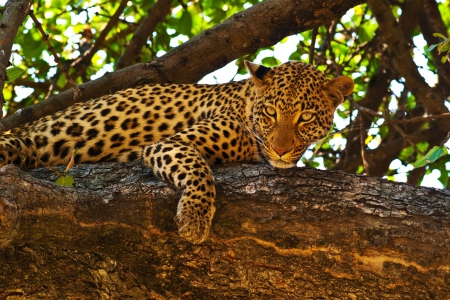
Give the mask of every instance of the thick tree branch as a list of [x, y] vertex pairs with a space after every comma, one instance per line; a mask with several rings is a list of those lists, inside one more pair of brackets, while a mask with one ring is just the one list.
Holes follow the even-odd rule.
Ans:
[[[217, 185], [217, 211], [211, 237], [202, 245], [191, 245], [178, 237], [173, 219], [180, 193], [150, 175], [149, 170], [139, 165], [102, 164], [93, 166], [79, 165], [70, 172], [75, 176], [76, 188], [64, 188], [32, 177], [9, 165], [0, 170], [0, 299], [9, 295], [59, 299], [93, 297], [93, 295], [107, 295], [111, 298], [181, 298], [191, 295], [198, 299], [287, 299], [323, 298], [384, 299], [426, 298], [443, 299], [450, 293], [450, 258], [447, 253], [450, 228], [450, 191], [414, 187], [377, 178], [311, 169], [276, 170], [264, 165], [228, 165], [214, 168]], [[41, 169], [31, 172], [34, 176], [54, 180], [54, 174]]]
[[158, 23], [164, 20], [170, 11], [172, 0], [158, 0], [154, 5], [148, 12], [148, 15], [144, 19], [136, 30], [131, 40], [127, 46], [124, 52], [120, 58], [117, 63], [117, 69], [121, 69], [129, 66], [136, 63], [136, 59], [147, 41], [148, 37], [152, 34]]
[[[6, 79], [6, 68], [8, 67], [13, 43], [19, 27], [23, 22], [33, 1], [27, 0], [19, 0], [17, 1], [7, 1], [5, 7], [0, 25], [0, 121], [2, 121], [3, 114], [3, 110], [2, 110], [4, 102], [3, 90]], [[3, 134], [3, 127], [0, 123], [0, 134]]]
[[[306, 0], [268, 0], [236, 14], [224, 22], [205, 31], [151, 63], [134, 65], [105, 75], [99, 79], [80, 85], [84, 95], [78, 101], [85, 101], [126, 88], [147, 83], [173, 82], [178, 83], [192, 83], [197, 81], [207, 74], [225, 65], [238, 57], [255, 52], [259, 48], [273, 45], [285, 37], [297, 33], [322, 25], [339, 18], [349, 9], [366, 1], [363, 0]], [[3, 120], [4, 128], [9, 129], [60, 110], [69, 106], [73, 97], [72, 91], [65, 91]]]

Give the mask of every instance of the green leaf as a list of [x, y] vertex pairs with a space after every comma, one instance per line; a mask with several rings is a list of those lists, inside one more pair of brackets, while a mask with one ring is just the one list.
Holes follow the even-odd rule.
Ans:
[[426, 50], [424, 51], [426, 52], [430, 52], [435, 48], [439, 45], [438, 44], [434, 44], [432, 45]]
[[447, 43], [442, 43], [438, 44], [437, 48], [439, 52], [440, 53], [445, 52], [449, 50], [449, 45], [448, 47]]
[[437, 37], [441, 37], [441, 38], [445, 39], [447, 38], [443, 35], [439, 33], [434, 33], [433, 36]]
[[280, 64], [280, 61], [274, 57], [266, 57], [261, 60], [263, 65], [267, 67], [271, 67], [276, 66]]
[[444, 63], [448, 60], [448, 55], [446, 55], [441, 58], [441, 62]]
[[24, 70], [19, 67], [11, 67], [6, 70], [6, 74], [8, 78], [8, 82], [7, 80], [6, 83], [9, 83], [13, 81], [19, 77], [24, 73]]
[[179, 20], [178, 32], [185, 35], [189, 36], [191, 35], [192, 27], [193, 23], [191, 14], [186, 10], [184, 10]]
[[313, 168], [316, 168], [320, 166], [320, 163], [317, 162], [313, 160], [309, 160], [305, 158], [302, 158], [302, 162], [306, 165], [305, 166]]
[[442, 155], [447, 154], [447, 150], [446, 147], [444, 147], [434, 146], [427, 154], [423, 156], [416, 160], [416, 162], [412, 165], [416, 168], [422, 167], [430, 163], [432, 163], [442, 156]]
[[57, 184], [70, 187], [73, 185], [74, 181], [73, 177], [69, 175], [67, 175], [65, 176], [60, 177], [54, 182]]

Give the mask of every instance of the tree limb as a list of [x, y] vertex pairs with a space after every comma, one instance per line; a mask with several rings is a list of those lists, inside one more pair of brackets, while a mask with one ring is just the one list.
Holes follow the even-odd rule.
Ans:
[[[366, 158], [372, 161], [380, 160], [387, 156], [392, 156], [408, 146], [408, 145], [403, 137], [401, 137], [394, 140], [379, 146], [375, 149], [365, 150]], [[409, 135], [409, 140], [415, 144], [422, 142], [433, 140], [443, 139], [441, 135], [439, 130], [436, 129], [436, 126], [433, 126], [429, 129], [425, 130]], [[343, 171], [350, 172], [354, 171], [361, 163], [361, 158], [359, 153], [355, 153], [352, 157], [348, 157], [346, 164], [339, 162], [335, 168]]]
[[[2, 110], [4, 102], [3, 90], [6, 79], [6, 68], [8, 67], [13, 43], [19, 27], [23, 22], [33, 1], [27, 0], [20, 0], [16, 1], [7, 1], [5, 7], [0, 25], [0, 96], [0, 121], [2, 121], [3, 114], [3, 110]], [[0, 134], [3, 134], [3, 124], [0, 124]]]
[[[368, 4], [375, 16], [380, 29], [391, 53], [392, 53], [397, 70], [405, 77], [405, 83], [409, 90], [416, 96], [418, 100], [427, 110], [431, 114], [439, 114], [448, 112], [441, 98], [434, 94], [438, 92], [430, 88], [418, 71], [418, 69], [413, 60], [410, 53], [410, 49], [398, 24], [393, 15], [389, 4], [384, 0], [369, 0]], [[450, 129], [450, 124], [445, 118], [442, 122]]]
[[[214, 167], [217, 186], [217, 211], [211, 236], [203, 245], [192, 245], [179, 238], [173, 219], [180, 193], [158, 180], [139, 164], [101, 164], [96, 165], [79, 165], [70, 171], [75, 178], [75, 188], [66, 188], [29, 176], [10, 164], [0, 170], [0, 298], [17, 297], [56, 299], [96, 297], [125, 298], [182, 298], [190, 295], [196, 299], [235, 298], [251, 299], [322, 298], [381, 299], [429, 298], [444, 299], [450, 292], [450, 258], [447, 253], [450, 228], [450, 191], [415, 187], [378, 178], [301, 168], [277, 170], [265, 165], [226, 165]], [[56, 175], [39, 168], [29, 174], [54, 181]]]
[[[242, 12], [234, 15], [224, 22], [207, 30], [164, 55], [154, 62], [135, 65], [107, 74], [100, 78], [80, 85], [84, 95], [78, 101], [82, 102], [110, 93], [130, 87], [150, 83], [172, 82], [177, 83], [192, 83], [197, 81], [207, 74], [225, 65], [238, 57], [255, 52], [259, 48], [273, 45], [287, 36], [304, 31], [339, 18], [349, 9], [366, 1], [363, 0], [335, 0], [331, 1], [321, 0], [270, 0], [257, 4]], [[57, 95], [51, 96], [44, 101], [29, 107], [3, 120], [4, 129], [9, 129], [61, 110], [69, 106], [73, 97], [72, 91], [68, 90]]]
[[136, 62], [136, 57], [138, 57], [143, 47], [146, 43], [148, 38], [153, 32], [158, 23], [164, 20], [170, 11], [172, 0], [158, 0], [150, 10], [149, 10], [147, 15], [139, 26], [134, 33], [132, 38], [121, 57], [120, 58], [117, 63], [117, 69], [121, 69], [130, 66]]
[[[433, 34], [437, 32], [446, 35], [447, 29], [443, 21], [436, 1], [432, 0], [424, 0], [424, 9], [421, 17], [419, 20], [419, 25], [421, 29], [423, 35], [428, 45], [438, 44], [440, 41], [438, 37], [434, 37]], [[446, 63], [444, 64], [441, 63], [441, 59], [436, 48], [432, 52], [434, 63], [436, 67], [438, 73], [439, 81], [438, 85], [440, 89], [443, 89], [443, 94], [448, 95], [450, 94], [450, 64]]]
[[87, 51], [85, 51], [83, 55], [72, 63], [71, 67], [76, 69], [76, 71], [72, 76], [77, 77], [85, 72], [87, 67], [90, 63], [92, 59], [96, 52], [100, 49], [104, 42], [108, 34], [112, 28], [116, 25], [119, 20], [120, 15], [122, 14], [124, 10], [127, 6], [128, 0], [122, 0], [119, 6], [104, 28], [100, 32], [99, 36]]

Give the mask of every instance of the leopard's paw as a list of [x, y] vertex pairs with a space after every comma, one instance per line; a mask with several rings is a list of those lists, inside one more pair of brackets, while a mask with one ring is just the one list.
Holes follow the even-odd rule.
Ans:
[[207, 238], [209, 234], [213, 216], [215, 211], [214, 202], [212, 201], [187, 200], [182, 198], [178, 206], [178, 211], [175, 219], [178, 225], [178, 230], [181, 237], [194, 244], [199, 244], [204, 242]]

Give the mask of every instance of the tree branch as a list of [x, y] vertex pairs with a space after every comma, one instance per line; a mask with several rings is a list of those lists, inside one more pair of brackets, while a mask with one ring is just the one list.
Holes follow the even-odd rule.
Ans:
[[[358, 113], [358, 115], [351, 125], [351, 129], [347, 137], [347, 144], [339, 160], [334, 169], [339, 170], [345, 170], [349, 172], [354, 172], [361, 163], [361, 132], [364, 132], [363, 137], [365, 138], [366, 132], [370, 127], [373, 121], [373, 117], [366, 114]], [[372, 77], [367, 86], [365, 97], [361, 101], [359, 104], [362, 108], [367, 108], [373, 111], [378, 111], [379, 108], [386, 93], [392, 79], [392, 73], [387, 69], [385, 70], [381, 64], [376, 74]], [[352, 157], [351, 163], [355, 166], [353, 169], [349, 169], [346, 165], [350, 162], [349, 157]], [[354, 159], [356, 158], [358, 163], [356, 165]]]
[[63, 73], [72, 90], [74, 94], [74, 97], [72, 103], [73, 103], [81, 96], [81, 92], [80, 90], [71, 78], [58, 56], [55, 52], [53, 47], [50, 41], [49, 42], [49, 37], [45, 32], [43, 29], [41, 24], [36, 17], [33, 12], [34, 11], [30, 9], [29, 14], [31, 18], [35, 24], [35, 26], [41, 34], [43, 41], [47, 44], [48, 50], [52, 55], [55, 61], [60, 69]]
[[[388, 156], [392, 156], [397, 153], [403, 149], [408, 145], [403, 137], [401, 137], [396, 139], [385, 144], [381, 145], [375, 149], [365, 150], [366, 158], [371, 161], [375, 161], [384, 158]], [[434, 141], [442, 138], [440, 131], [436, 129], [436, 125], [431, 127], [432, 128], [409, 135], [409, 140], [416, 144], [422, 142], [433, 140]], [[355, 153], [355, 155], [351, 157], [348, 157], [346, 164], [340, 162], [335, 168], [341, 170], [348, 172], [353, 172], [361, 163], [361, 158], [359, 153]]]
[[[431, 114], [439, 114], [449, 112], [442, 101], [442, 97], [438, 97], [432, 94], [437, 91], [431, 89], [420, 74], [410, 54], [410, 49], [398, 24], [393, 15], [389, 4], [384, 0], [368, 0], [368, 4], [375, 16], [380, 29], [383, 33], [384, 39], [388, 46], [390, 52], [393, 56], [395, 65], [397, 69], [405, 78], [408, 89], [415, 95], [418, 100], [427, 110]], [[443, 121], [445, 123], [447, 128], [450, 128], [450, 123]]]
[[[422, 31], [422, 33], [428, 45], [436, 44], [440, 42], [439, 38], [432, 35], [437, 32], [446, 35], [447, 29], [443, 21], [436, 1], [432, 0], [424, 0], [424, 9], [421, 17], [419, 20], [419, 25]], [[450, 64], [447, 63], [443, 64], [441, 63], [441, 59], [436, 48], [432, 52], [434, 63], [436, 67], [438, 73], [439, 81], [438, 85], [445, 95], [450, 95]]]
[[99, 36], [87, 51], [85, 51], [83, 55], [72, 63], [70, 67], [76, 69], [76, 73], [72, 74], [75, 78], [79, 76], [85, 72], [87, 67], [90, 63], [93, 57], [103, 44], [108, 34], [112, 28], [116, 25], [119, 20], [120, 15], [122, 14], [127, 5], [128, 0], [122, 0], [119, 6], [104, 28], [100, 32]]
[[172, 0], [158, 0], [154, 5], [148, 12], [148, 15], [144, 19], [140, 25], [135, 32], [131, 40], [127, 46], [124, 52], [118, 61], [117, 65], [117, 69], [121, 69], [130, 66], [136, 62], [136, 57], [138, 57], [141, 50], [146, 43], [148, 38], [153, 32], [158, 24], [165, 19], [171, 8]]
[[[258, 4], [242, 12], [234, 15], [224, 22], [205, 31], [151, 63], [134, 65], [105, 75], [99, 79], [80, 85], [84, 95], [78, 101], [86, 101], [103, 95], [130, 87], [150, 83], [172, 82], [177, 83], [192, 83], [197, 81], [207, 74], [225, 65], [238, 57], [255, 52], [259, 48], [273, 45], [287, 36], [307, 30], [339, 18], [349, 9], [366, 1], [363, 0], [336, 0], [332, 1], [322, 0], [269, 0]], [[68, 90], [43, 101], [3, 120], [4, 128], [9, 129], [37, 119], [68, 107], [73, 96], [72, 92]]]
[[[7, 1], [5, 7], [0, 25], [0, 96], [0, 121], [2, 121], [3, 113], [3, 107], [4, 101], [3, 90], [6, 79], [6, 69], [9, 64], [9, 60], [11, 56], [11, 51], [13, 43], [19, 27], [23, 22], [33, 1], [27, 0], [20, 0], [16, 1]], [[0, 123], [0, 135], [4, 132], [3, 124]]]
[[[377, 178], [344, 173], [297, 168], [277, 171], [266, 165], [227, 165], [213, 167], [217, 185], [217, 211], [211, 236], [204, 245], [191, 245], [178, 236], [173, 219], [180, 193], [158, 180], [139, 164], [76, 165], [70, 172], [75, 178], [75, 188], [66, 188], [29, 176], [10, 164], [0, 169], [0, 289], [0, 299], [9, 295], [59, 299], [92, 297], [96, 295], [112, 298], [181, 298], [194, 294], [196, 299], [235, 298], [251, 299], [322, 298], [384, 299], [423, 298], [431, 293], [435, 299], [444, 299], [450, 292], [450, 258], [448, 254], [448, 233], [450, 229], [450, 191], [414, 187]], [[54, 181], [55, 175], [39, 168], [30, 174]]]

